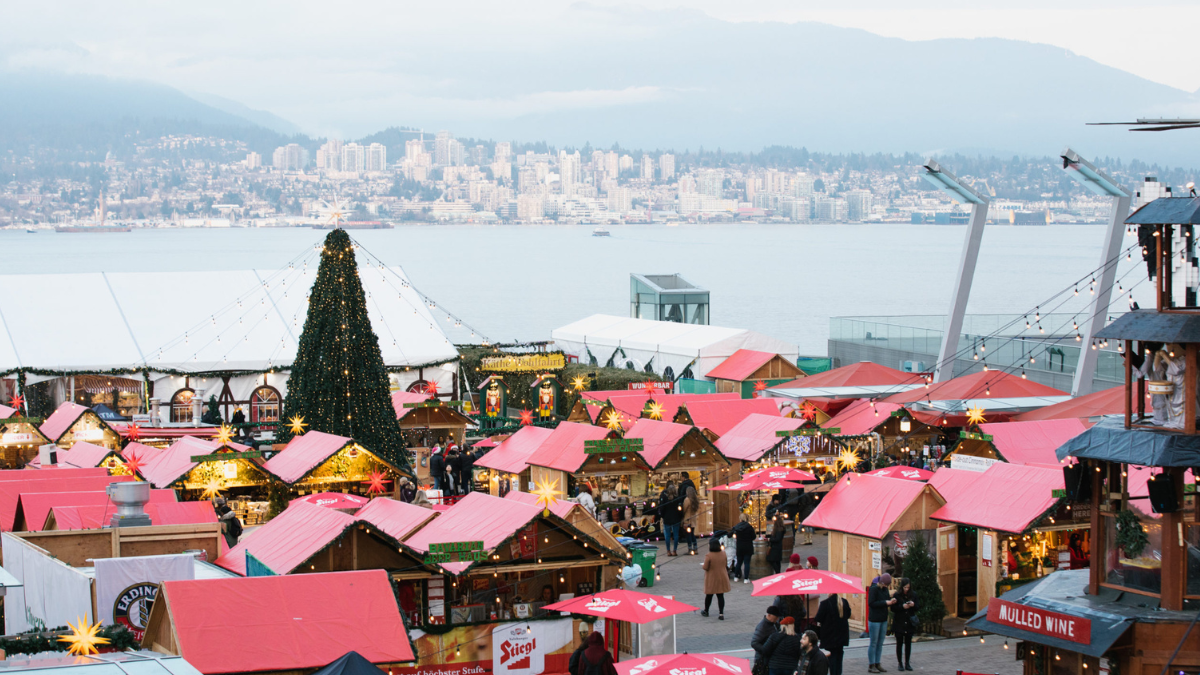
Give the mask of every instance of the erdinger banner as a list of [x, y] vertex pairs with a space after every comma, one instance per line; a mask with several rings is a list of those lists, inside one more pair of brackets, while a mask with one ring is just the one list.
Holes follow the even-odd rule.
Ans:
[[194, 580], [194, 557], [190, 554], [99, 559], [95, 560], [95, 582], [97, 615], [102, 624], [121, 624], [130, 629], [138, 640], [142, 638], [152, 605], [157, 595], [160, 582], [170, 580]]
[[410, 631], [418, 661], [417, 667], [394, 668], [395, 675], [485, 675], [491, 673], [498, 675], [540, 675], [544, 673], [565, 673], [574, 648], [573, 639], [577, 632], [577, 620], [564, 619], [477, 625], [454, 628], [444, 633], [432, 634], [417, 630]]

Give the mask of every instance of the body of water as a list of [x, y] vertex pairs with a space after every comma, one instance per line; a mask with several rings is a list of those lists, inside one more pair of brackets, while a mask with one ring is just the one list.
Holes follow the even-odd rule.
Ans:
[[[961, 226], [855, 224], [614, 226], [611, 238], [591, 237], [592, 226], [405, 226], [390, 230], [350, 231], [352, 237], [388, 265], [402, 265], [415, 286], [494, 341], [549, 339], [551, 330], [594, 313], [629, 315], [629, 273], [677, 273], [711, 292], [711, 323], [751, 329], [798, 344], [802, 354], [825, 355], [830, 316], [946, 313], [966, 231]], [[91, 234], [0, 232], [7, 274], [41, 273], [277, 269], [320, 243], [328, 232], [306, 229], [235, 229], [140, 229], [129, 233]], [[970, 313], [1024, 313], [1098, 266], [1103, 226], [1061, 226], [1037, 227], [994, 226], [986, 230], [969, 308]], [[1136, 256], [1119, 267], [1126, 288], [1141, 281], [1133, 297], [1147, 307], [1152, 289]], [[1080, 294], [1057, 311], [1074, 312], [1088, 302], [1086, 280]], [[451, 340], [468, 341], [465, 334], [451, 333]]]

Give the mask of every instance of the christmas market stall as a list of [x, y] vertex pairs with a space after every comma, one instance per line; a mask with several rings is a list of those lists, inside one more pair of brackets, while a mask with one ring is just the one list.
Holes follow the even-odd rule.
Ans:
[[[144, 510], [153, 525], [198, 525], [205, 524], [216, 525], [218, 520], [211, 501], [187, 502], [164, 501], [158, 502], [152, 501], [144, 506]], [[43, 531], [99, 529], [110, 526], [115, 507], [111, 504], [79, 506], [53, 506], [45, 521]]]
[[[35, 532], [47, 529], [48, 519], [53, 509], [64, 507], [96, 507], [110, 517], [117, 513], [117, 507], [104, 489], [90, 491], [52, 492], [24, 492], [19, 495], [14, 523], [14, 531], [19, 532], [30, 531]], [[177, 502], [174, 490], [153, 490], [149, 491], [149, 501], [145, 506]]]
[[93, 410], [71, 402], [64, 402], [39, 426], [42, 435], [63, 449], [70, 449], [76, 442], [84, 441], [119, 451], [122, 441], [121, 436]]
[[751, 465], [761, 460], [774, 458], [777, 454], [794, 455], [789, 458], [793, 460], [803, 452], [789, 453], [782, 447], [793, 444], [793, 440], [803, 438], [798, 436], [780, 436], [778, 432], [793, 432], [805, 425], [805, 420], [801, 418], [791, 418], [765, 414], [752, 414], [747, 416], [719, 437], [713, 444], [727, 459]]
[[[380, 569], [331, 573], [235, 578], [164, 581], [159, 592], [162, 600], [153, 603], [141, 645], [144, 649], [181, 656], [206, 675], [221, 673], [253, 673], [261, 675], [289, 675], [315, 671], [353, 650], [385, 672], [412, 664], [416, 657], [406, 627], [395, 603], [388, 575]], [[214, 628], [213, 607], [235, 608], [237, 613], [220, 621], [220, 628]]]
[[[707, 401], [741, 401], [740, 396], [735, 393], [711, 394], [664, 394], [652, 388], [638, 391], [610, 392], [583, 392], [567, 420], [606, 426], [614, 428], [614, 418], [625, 430], [640, 418], [680, 421], [675, 419], [680, 407], [688, 402]], [[601, 394], [610, 394], [600, 399]]]
[[[595, 443], [608, 439], [616, 433], [603, 427], [567, 421], [560, 423], [541, 443], [525, 462], [531, 466], [530, 483], [535, 486], [551, 486], [565, 495], [575, 495], [580, 481], [605, 478], [607, 485], [630, 484], [633, 475], [645, 476], [650, 469], [632, 447], [623, 452], [621, 444], [612, 444], [601, 447]], [[600, 484], [592, 488], [596, 502], [600, 501]], [[621, 495], [620, 488], [616, 488], [617, 495]], [[627, 491], [624, 497], [633, 493]]]
[[262, 469], [299, 493], [337, 491], [349, 493], [378, 494], [391, 490], [403, 472], [378, 456], [353, 439], [317, 431], [311, 431], [293, 438], [285, 448], [274, 455], [262, 465]]
[[[945, 500], [933, 487], [921, 482], [851, 473], [844, 475], [803, 522], [804, 526], [828, 530], [829, 564], [830, 571], [870, 579], [884, 572], [899, 572], [902, 568], [903, 552], [914, 537], [923, 537], [929, 551], [934, 551], [936, 538], [941, 525], [930, 516], [945, 504]], [[847, 597], [852, 609], [851, 628], [865, 631], [865, 596]], [[938, 570], [944, 587], [955, 570]], [[954, 531], [954, 526], [947, 526], [946, 531]]]
[[535, 488], [531, 478], [531, 468], [528, 461], [546, 439], [553, 433], [552, 429], [528, 425], [522, 427], [473, 463], [478, 477], [487, 484], [489, 494], [502, 497], [514, 490], [527, 492]]
[[940, 527], [938, 545], [939, 567], [945, 579], [950, 580], [952, 570], [955, 578], [943, 584], [943, 600], [951, 614], [970, 617], [1005, 589], [1036, 580], [1058, 569], [1086, 566], [1086, 553], [1090, 545], [1087, 504], [1071, 506], [1055, 494], [1064, 490], [1063, 472], [1058, 469], [998, 462], [955, 491], [954, 497], [946, 497], [946, 505], [931, 515], [934, 520], [957, 525], [957, 531]]
[[936, 460], [940, 431], [917, 420], [903, 405], [887, 402], [879, 402], [868, 399], [858, 399], [821, 426], [830, 430], [841, 446], [852, 450], [876, 464], [886, 455], [885, 463], [908, 463], [916, 457], [923, 461], [930, 456]]
[[795, 402], [810, 401], [816, 399], [844, 401], [848, 402], [852, 399], [885, 396], [922, 387], [925, 383], [925, 374], [905, 372], [867, 361], [862, 361], [771, 386], [763, 392], [764, 396], [788, 399]]
[[[57, 466], [69, 468], [103, 468], [113, 475], [119, 475], [131, 473], [122, 451], [117, 450], [83, 441], [75, 443], [70, 449], [61, 449], [53, 453]], [[36, 457], [27, 464], [28, 468], [44, 468], [40, 457]]]
[[958, 443], [947, 452], [950, 467], [967, 468], [972, 467], [985, 468], [992, 463], [999, 462], [1045, 466], [1058, 468], [1062, 465], [1055, 455], [1055, 450], [1066, 442], [1085, 431], [1088, 425], [1078, 418], [986, 423], [977, 424], [977, 429], [963, 429], [960, 433]]
[[208, 440], [184, 436], [146, 461], [139, 473], [156, 488], [171, 488], [183, 490], [182, 496], [189, 500], [208, 499], [220, 495], [227, 496], [240, 517], [252, 524], [261, 518], [266, 508], [265, 494], [269, 476], [261, 465], [262, 453], [230, 441]]
[[[621, 544], [611, 532], [603, 527], [581, 504], [568, 500], [558, 499], [548, 508], [552, 513], [565, 520], [581, 532], [597, 541], [601, 547], [613, 550], [620, 550]], [[507, 493], [504, 498], [527, 504], [537, 505], [542, 500], [538, 495], [527, 492], [513, 490]]]
[[[136, 478], [132, 475], [110, 476], [105, 469], [46, 469], [37, 471], [23, 470], [8, 472], [28, 475], [0, 481], [0, 530], [13, 531], [16, 521], [17, 506], [22, 493], [63, 492], [86, 492], [106, 489], [109, 484], [115, 482], [132, 481]], [[89, 474], [67, 475], [67, 472], [85, 472]], [[102, 472], [100, 476], [91, 472]]]
[[21, 468], [37, 456], [39, 446], [52, 442], [43, 435], [37, 425], [43, 420], [36, 418], [28, 418], [20, 415], [16, 408], [0, 405], [0, 465], [10, 468]]
[[712, 441], [717, 440], [749, 415], [756, 414], [780, 416], [780, 408], [775, 400], [764, 398], [750, 398], [733, 400], [696, 400], [682, 402], [677, 411], [670, 419], [677, 423], [696, 426]]
[[779, 354], [747, 349], [739, 349], [705, 374], [706, 379], [714, 381], [718, 392], [735, 392], [745, 399], [755, 397], [770, 386], [785, 383], [804, 378], [805, 373], [790, 360]]
[[391, 399], [403, 437], [411, 455], [418, 481], [428, 482], [428, 461], [431, 450], [434, 446], [445, 448], [450, 444], [463, 445], [467, 427], [475, 423], [470, 418], [451, 405], [456, 402], [441, 401], [424, 392], [392, 392]]
[[[625, 433], [624, 441], [641, 441], [640, 456], [653, 471], [644, 478], [634, 475], [631, 479], [630, 495], [635, 499], [644, 494], [652, 501], [659, 495], [667, 480], [681, 481], [691, 477], [696, 485], [700, 502], [697, 523], [697, 536], [707, 536], [717, 529], [728, 529], [737, 523], [740, 511], [738, 495], [729, 493], [711, 492], [709, 488], [736, 479], [738, 474], [732, 465], [700, 430], [693, 426], [642, 418]], [[718, 523], [729, 527], [717, 528]]]

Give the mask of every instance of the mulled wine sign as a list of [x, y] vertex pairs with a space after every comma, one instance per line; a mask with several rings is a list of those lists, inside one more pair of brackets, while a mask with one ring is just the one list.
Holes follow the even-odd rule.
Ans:
[[994, 623], [1072, 642], [1083, 644], [1091, 644], [1091, 623], [1089, 619], [1018, 604], [994, 598], [988, 604], [987, 619]]

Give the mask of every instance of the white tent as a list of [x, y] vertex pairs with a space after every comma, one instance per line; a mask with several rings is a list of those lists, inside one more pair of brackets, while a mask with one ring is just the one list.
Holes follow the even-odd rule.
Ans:
[[[614, 364], [620, 367], [631, 361], [636, 369], [643, 370], [648, 363], [654, 372], [661, 374], [670, 366], [675, 377], [679, 377], [688, 366], [698, 380], [740, 348], [779, 354], [792, 361], [798, 357], [798, 346], [751, 331], [713, 326], [675, 323], [597, 314], [552, 331], [555, 344], [567, 354], [575, 356], [583, 363], [589, 363], [594, 358], [597, 364], [602, 366], [615, 354]], [[619, 348], [624, 354], [616, 353]]]

